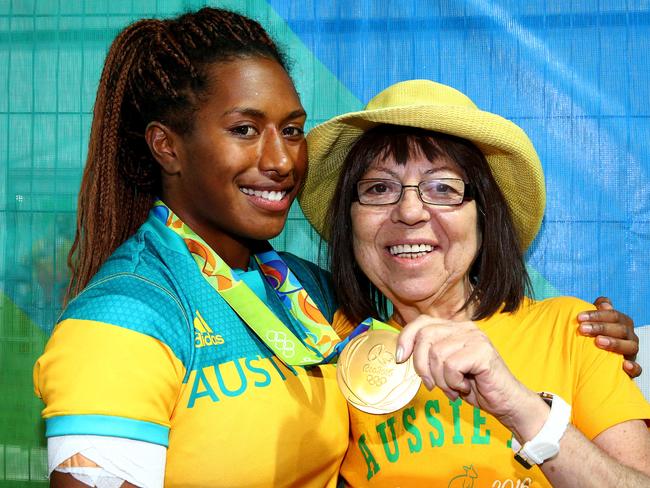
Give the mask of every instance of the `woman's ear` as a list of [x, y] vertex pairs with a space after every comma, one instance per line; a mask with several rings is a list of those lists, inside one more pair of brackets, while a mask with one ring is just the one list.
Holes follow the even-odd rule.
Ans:
[[180, 137], [171, 129], [165, 125], [156, 121], [152, 121], [147, 126], [145, 130], [145, 139], [153, 156], [160, 166], [163, 172], [169, 175], [173, 175], [179, 173], [181, 166], [178, 152], [180, 141]]

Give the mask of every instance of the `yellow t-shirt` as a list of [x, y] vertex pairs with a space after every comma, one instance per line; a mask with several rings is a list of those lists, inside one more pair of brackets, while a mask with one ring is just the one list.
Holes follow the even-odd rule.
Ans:
[[[36, 392], [45, 402], [44, 414], [47, 437], [78, 434], [112, 436], [139, 440], [167, 446], [165, 487], [335, 487], [348, 439], [347, 407], [337, 385], [334, 364], [307, 368], [284, 366], [201, 276], [198, 268], [181, 238], [151, 218], [139, 232], [114, 253], [83, 293], [69, 304], [33, 371]], [[285, 254], [288, 264], [326, 316], [332, 317], [335, 307], [326, 275], [312, 264]], [[283, 322], [292, 328], [291, 316], [256, 269], [240, 275]]]
[[[385, 415], [370, 415], [349, 406], [351, 420], [350, 445], [342, 466], [342, 475], [351, 486], [412, 487], [468, 487], [517, 488], [550, 486], [539, 467], [526, 470], [514, 459], [510, 444], [512, 436], [496, 419], [459, 399], [453, 403], [437, 388], [430, 392], [422, 386], [414, 399], [399, 411]], [[627, 420], [650, 418], [650, 407], [634, 383], [621, 369], [622, 356], [600, 350], [593, 345], [593, 339], [578, 336], [576, 315], [592, 306], [577, 299], [563, 297], [536, 302], [527, 299], [519, 310], [512, 314], [498, 314], [477, 324], [488, 336], [514, 375], [532, 391], [548, 391], [563, 397], [572, 407], [572, 423], [591, 439], [611, 426]]]

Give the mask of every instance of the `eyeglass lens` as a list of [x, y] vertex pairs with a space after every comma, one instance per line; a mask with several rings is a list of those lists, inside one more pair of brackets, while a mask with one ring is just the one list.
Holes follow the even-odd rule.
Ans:
[[[444, 178], [421, 181], [417, 186], [419, 197], [425, 203], [441, 205], [457, 205], [462, 203], [465, 190], [465, 184], [463, 180], [452, 178]], [[378, 205], [383, 205], [396, 203], [400, 200], [404, 188], [415, 187], [414, 185], [402, 185], [400, 181], [385, 179], [368, 179], [366, 180], [360, 180], [357, 184], [358, 199], [361, 204]]]

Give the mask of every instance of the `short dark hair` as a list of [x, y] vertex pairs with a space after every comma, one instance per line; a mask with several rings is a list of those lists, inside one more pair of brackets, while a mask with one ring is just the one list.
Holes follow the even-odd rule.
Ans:
[[400, 165], [405, 165], [411, 157], [421, 154], [430, 161], [447, 156], [463, 170], [468, 181], [474, 185], [479, 227], [482, 237], [480, 249], [469, 271], [470, 280], [474, 287], [472, 293], [461, 309], [465, 308], [471, 303], [477, 303], [472, 319], [477, 320], [488, 317], [499, 311], [510, 312], [518, 308], [524, 296], [531, 288], [523, 257], [508, 206], [491, 172], [484, 154], [470, 141], [455, 136], [418, 128], [390, 125], [379, 125], [365, 132], [356, 142], [347, 155], [327, 217], [330, 234], [328, 254], [335, 290], [343, 311], [350, 320], [359, 321], [371, 316], [382, 319], [388, 318], [387, 299], [370, 281], [357, 265], [354, 257], [351, 212], [351, 207], [356, 198], [355, 185], [373, 163], [391, 157]]

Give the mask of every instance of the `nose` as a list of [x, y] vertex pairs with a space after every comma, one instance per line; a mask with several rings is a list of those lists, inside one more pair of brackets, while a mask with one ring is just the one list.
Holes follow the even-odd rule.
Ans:
[[259, 163], [259, 169], [272, 178], [283, 178], [289, 175], [293, 171], [295, 163], [293, 155], [281, 134], [277, 130], [267, 131], [262, 141], [261, 153]]
[[394, 222], [401, 222], [410, 225], [415, 225], [421, 222], [425, 222], [429, 221], [431, 216], [427, 205], [420, 199], [417, 186], [413, 187], [409, 186], [403, 188], [403, 193], [401, 199], [394, 205], [392, 213], [392, 218]]

